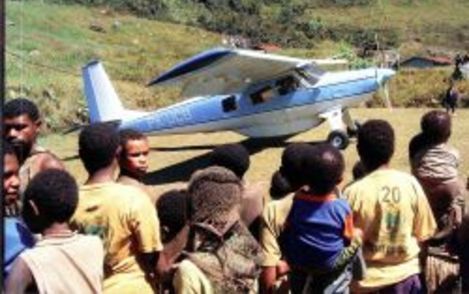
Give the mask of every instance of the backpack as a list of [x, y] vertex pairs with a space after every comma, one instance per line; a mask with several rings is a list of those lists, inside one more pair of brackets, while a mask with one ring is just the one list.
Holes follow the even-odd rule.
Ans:
[[258, 243], [250, 233], [248, 229], [238, 220], [225, 234], [221, 235], [211, 226], [201, 223], [195, 223], [191, 225], [190, 235], [189, 239], [191, 244], [189, 250], [183, 254], [200, 269], [205, 274], [212, 284], [215, 293], [257, 293], [256, 283], [260, 273], [260, 266], [262, 259], [261, 249]]

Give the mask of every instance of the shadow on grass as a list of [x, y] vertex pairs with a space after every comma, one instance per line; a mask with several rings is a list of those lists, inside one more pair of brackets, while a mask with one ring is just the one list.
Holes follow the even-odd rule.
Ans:
[[81, 159], [80, 158], [78, 154], [74, 155], [61, 158], [60, 160], [65, 162], [70, 161]]
[[[144, 181], [146, 184], [151, 185], [167, 184], [182, 181], [187, 182], [194, 171], [205, 168], [211, 165], [210, 151], [215, 148], [224, 144], [214, 144], [212, 145], [195, 145], [171, 147], [160, 147], [152, 148], [152, 150], [164, 152], [174, 152], [192, 150], [210, 150], [208, 152], [185, 161], [174, 164], [156, 171], [149, 172]], [[279, 137], [281, 138], [257, 139], [248, 138], [240, 142], [238, 142], [246, 147], [250, 155], [253, 155], [261, 151], [266, 148], [280, 148], [285, 147], [292, 143], [285, 141], [290, 137]], [[322, 143], [319, 140], [314, 142], [306, 142], [312, 144]]]

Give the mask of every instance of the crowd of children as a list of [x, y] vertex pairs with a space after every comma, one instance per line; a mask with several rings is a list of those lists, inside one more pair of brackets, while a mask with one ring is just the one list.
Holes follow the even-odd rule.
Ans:
[[462, 249], [468, 242], [469, 217], [464, 212], [465, 189], [458, 174], [459, 153], [448, 144], [451, 133], [451, 116], [444, 111], [430, 111], [421, 119], [421, 133], [413, 137], [409, 145], [410, 174], [391, 168], [390, 164], [395, 148], [395, 135], [392, 126], [384, 120], [369, 120], [360, 127], [357, 136], [357, 151], [360, 159], [353, 168], [354, 182], [344, 183], [345, 162], [342, 153], [328, 144], [292, 143], [283, 150], [280, 167], [272, 175], [269, 190], [260, 183], [249, 183], [244, 176], [250, 167], [249, 151], [239, 143], [218, 146], [210, 154], [210, 166], [193, 172], [186, 186], [156, 196], [145, 184], [150, 150], [148, 139], [136, 130], [119, 130], [114, 123], [98, 123], [85, 127], [78, 137], [78, 155], [89, 177], [79, 185], [54, 153], [36, 145], [42, 120], [36, 105], [27, 99], [9, 100], [4, 109], [3, 187], [4, 211], [4, 292], [9, 293], [333, 293], [419, 293], [469, 290], [465, 269], [469, 268], [468, 254]]

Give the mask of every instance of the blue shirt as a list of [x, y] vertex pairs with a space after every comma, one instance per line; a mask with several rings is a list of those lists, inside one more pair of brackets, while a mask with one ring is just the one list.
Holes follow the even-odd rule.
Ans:
[[280, 239], [282, 250], [289, 264], [295, 266], [307, 269], [328, 270], [333, 269], [336, 261], [344, 247], [348, 246], [353, 234], [352, 210], [346, 200], [333, 197], [328, 197], [322, 198], [315, 196], [304, 194], [297, 194], [295, 198]]
[[11, 269], [12, 265], [14, 261], [20, 254], [24, 249], [31, 248], [34, 244], [34, 238], [32, 234], [29, 230], [18, 218], [10, 217], [5, 217], [4, 220], [4, 253], [4, 263], [3, 278], [6, 279]]

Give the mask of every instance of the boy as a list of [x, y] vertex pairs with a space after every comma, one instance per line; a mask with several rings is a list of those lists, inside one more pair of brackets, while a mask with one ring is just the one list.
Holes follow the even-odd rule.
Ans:
[[20, 200], [19, 194], [20, 182], [18, 174], [19, 168], [19, 163], [15, 152], [12, 145], [5, 141], [3, 143], [3, 156], [4, 160], [3, 173], [3, 188], [4, 216], [9, 217], [18, 217], [20, 213]]
[[3, 180], [4, 222], [4, 245], [5, 245], [3, 253], [3, 278], [6, 279], [11, 269], [12, 264], [22, 251], [33, 246], [34, 244], [34, 238], [30, 231], [19, 219], [19, 188], [20, 184], [18, 175], [19, 165], [14, 149], [8, 142], [3, 142]]
[[137, 131], [130, 129], [124, 129], [119, 132], [120, 140], [120, 145], [122, 149], [119, 159], [120, 174], [116, 182], [124, 184], [136, 186], [145, 190], [146, 188], [142, 181], [148, 169], [148, 157], [150, 149], [147, 137], [143, 134]]
[[292, 206], [287, 218], [284, 230], [280, 238], [283, 252], [292, 271], [290, 284], [293, 293], [302, 293], [309, 273], [313, 273], [312, 277], [316, 278], [314, 273], [322, 276], [314, 280], [312, 285], [317, 291], [326, 289], [351, 261], [361, 244], [359, 230], [354, 230], [351, 210], [346, 200], [338, 199], [335, 191], [337, 185], [341, 182], [345, 166], [343, 157], [337, 149], [328, 144], [321, 144], [312, 147], [305, 157], [303, 166], [305, 179], [307, 186], [297, 192], [294, 197]]
[[257, 243], [240, 219], [239, 208], [241, 204], [242, 184], [235, 174], [224, 168], [217, 166], [198, 171], [192, 175], [189, 186], [191, 214], [190, 218], [191, 224], [184, 258], [178, 266], [173, 279], [173, 283], [176, 293], [187, 293], [192, 290], [196, 293], [251, 293], [256, 291], [255, 283], [259, 273], [260, 249]]
[[80, 201], [76, 212], [71, 223], [82, 232], [100, 236], [105, 245], [105, 270], [104, 293], [134, 293], [137, 288], [140, 294], [153, 293], [152, 287], [155, 281], [155, 272], [160, 250], [162, 246], [159, 235], [159, 224], [156, 211], [148, 196], [140, 189], [131, 186], [114, 183], [114, 174], [117, 168], [117, 160], [120, 156], [119, 137], [115, 126], [109, 123], [97, 123], [84, 128], [79, 137], [79, 155], [89, 176], [84, 186], [80, 187]]
[[264, 204], [262, 184], [258, 183], [252, 184], [243, 179], [250, 165], [250, 156], [248, 151], [242, 144], [226, 144], [214, 149], [211, 155], [211, 161], [212, 165], [221, 166], [230, 170], [238, 176], [243, 185], [243, 192], [241, 206], [241, 218], [254, 236], [257, 237], [259, 228], [259, 218], [262, 212]]
[[[290, 271], [285, 261], [279, 246], [278, 240], [284, 229], [285, 222], [292, 205], [294, 193], [304, 185], [304, 181], [302, 176], [304, 171], [303, 166], [303, 162], [305, 157], [312, 146], [304, 143], [294, 143], [287, 146], [282, 153], [281, 164], [279, 171], [275, 172], [277, 180], [273, 180], [273, 184], [270, 190], [273, 198], [279, 200], [272, 201], [267, 204], [263, 212], [261, 220], [260, 239], [260, 245], [263, 253], [262, 270], [260, 280], [261, 293], [285, 293], [281, 290], [287, 287], [286, 274]], [[276, 185], [279, 180], [282, 186]]]
[[385, 293], [420, 293], [423, 289], [419, 277], [421, 270], [419, 262], [420, 245], [434, 234], [436, 226], [429, 204], [421, 187], [414, 177], [405, 173], [389, 168], [389, 164], [394, 152], [395, 141], [394, 130], [385, 120], [369, 120], [359, 129], [358, 136], [357, 149], [360, 159], [368, 173], [365, 177], [352, 184], [343, 192], [353, 211], [354, 225], [363, 230], [363, 253], [367, 267], [366, 278], [358, 282], [356, 290], [360, 292], [381, 291]]
[[25, 250], [17, 259], [6, 282], [6, 293], [24, 293], [28, 287], [34, 285], [40, 293], [102, 293], [103, 260], [104, 256], [102, 243], [98, 237], [86, 236], [73, 232], [67, 225], [77, 206], [78, 200], [78, 189], [74, 179], [66, 171], [51, 169], [39, 173], [33, 178], [25, 192], [25, 203], [22, 214], [25, 222], [32, 232], [42, 234], [43, 238], [37, 242], [34, 248]]

